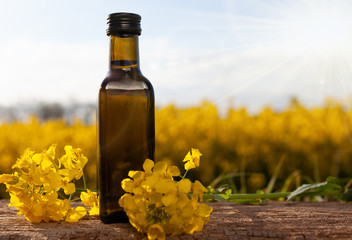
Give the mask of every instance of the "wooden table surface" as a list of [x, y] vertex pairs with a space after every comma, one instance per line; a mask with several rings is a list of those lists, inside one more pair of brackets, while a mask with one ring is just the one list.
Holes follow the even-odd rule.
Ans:
[[[209, 222], [202, 231], [191, 235], [185, 235], [173, 237], [167, 239], [204, 239], [208, 240], [223, 239], [314, 239], [352, 239], [352, 204], [339, 202], [318, 203], [302, 202], [271, 202], [261, 205], [249, 205], [221, 202], [209, 203], [214, 209]], [[9, 200], [0, 200], [0, 239], [100, 239], [147, 239], [146, 236], [139, 233], [129, 224], [125, 223], [121, 224], [104, 224], [96, 217], [85, 217], [77, 223], [68, 223], [64, 222], [56, 223], [31, 223], [25, 220], [23, 216], [19, 217], [16, 213], [16, 209], [7, 207]]]

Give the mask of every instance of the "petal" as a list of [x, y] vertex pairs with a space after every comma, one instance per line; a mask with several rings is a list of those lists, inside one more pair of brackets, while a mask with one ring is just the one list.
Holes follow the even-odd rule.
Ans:
[[194, 163], [191, 161], [187, 161], [184, 166], [185, 170], [188, 170], [192, 169], [196, 167]]
[[68, 183], [64, 186], [66, 187], [63, 187], [65, 194], [68, 195], [75, 192], [76, 191], [75, 184], [71, 183]]
[[93, 206], [89, 212], [89, 215], [94, 216], [98, 216], [99, 214], [99, 206]]
[[40, 202], [34, 201], [32, 205], [32, 211], [33, 215], [39, 217], [39, 216], [43, 216], [45, 212], [45, 209], [43, 207], [42, 202]]
[[149, 203], [159, 203], [159, 205], [162, 200], [163, 195], [160, 193], [154, 192], [152, 192], [148, 195]]
[[83, 190], [80, 195], [80, 197], [82, 204], [84, 204], [86, 206], [90, 206], [91, 202], [90, 200], [90, 196], [87, 192], [83, 192]]
[[184, 162], [192, 160], [191, 159], [191, 152], [189, 151], [186, 155], [183, 161]]
[[56, 158], [55, 157], [55, 152], [57, 144], [53, 144], [45, 151], [48, 156], [52, 159]]
[[37, 164], [40, 164], [44, 156], [42, 155], [44, 154], [38, 153], [37, 153], [32, 156], [32, 160]]
[[159, 175], [165, 175], [168, 167], [166, 162], [162, 161], [158, 162], [157, 162], [154, 167], [153, 172], [154, 173], [158, 174]]
[[202, 155], [198, 149], [192, 148], [192, 157], [198, 157], [198, 159], [201, 155], [202, 157]]
[[174, 192], [170, 192], [172, 193], [169, 193], [163, 196], [161, 200], [164, 205], [167, 206], [168, 206], [175, 202], [175, 199], [177, 199], [176, 193]]
[[197, 180], [196, 180], [192, 186], [192, 191], [198, 193], [202, 193], [207, 192], [207, 190], [203, 185], [202, 183]]
[[130, 194], [127, 193], [123, 195], [119, 200], [119, 202], [118, 202], [121, 207], [125, 209], [124, 210], [128, 213], [129, 210], [134, 210], [138, 209], [133, 197], [131, 194]]
[[199, 204], [199, 205], [197, 209], [197, 215], [201, 217], [209, 217], [211, 212], [212, 212], [213, 209], [211, 207], [204, 203], [203, 203]]
[[181, 179], [178, 183], [178, 188], [181, 192], [185, 193], [189, 193], [191, 189], [192, 184], [190, 180], [186, 178], [185, 179]]
[[129, 178], [125, 178], [127, 179], [123, 179], [121, 183], [122, 189], [126, 192], [132, 193], [134, 186], [135, 185], [133, 180]]
[[48, 202], [55, 202], [58, 197], [58, 195], [57, 191], [52, 190], [52, 191], [46, 193], [43, 197], [44, 200]]
[[86, 157], [82, 154], [80, 154], [80, 157], [76, 164], [76, 167], [82, 169], [83, 169], [86, 164], [88, 161], [87, 157]]
[[48, 157], [44, 155], [43, 154], [42, 159], [40, 163], [41, 170], [45, 173], [48, 173], [53, 166], [53, 164], [49, 157]]
[[75, 209], [73, 209], [69, 210], [69, 211], [66, 217], [66, 222], [78, 222], [78, 220], [85, 216], [87, 213], [87, 211], [84, 207], [80, 206], [79, 206]]
[[193, 199], [198, 200], [198, 197], [201, 202], [203, 199], [203, 193], [208, 191], [207, 190], [197, 179], [192, 185], [192, 198], [195, 198]]
[[169, 175], [174, 176], [179, 176], [181, 173], [178, 167], [176, 166], [172, 166], [170, 167], [169, 167], [167, 171]]
[[142, 195], [144, 191], [144, 190], [145, 189], [140, 186], [136, 187], [136, 186], [132, 189], [132, 193], [136, 195]]
[[61, 175], [60, 174], [56, 172], [51, 171], [43, 178], [40, 179], [44, 182], [44, 185], [47, 191], [49, 191], [52, 189], [56, 191], [58, 191], [61, 187], [65, 187], [64, 186]]
[[65, 152], [67, 155], [71, 155], [72, 153], [72, 146], [70, 145], [66, 145], [64, 148]]
[[143, 180], [145, 175], [143, 171], [131, 171], [133, 170], [129, 171], [128, 176], [136, 181], [140, 181]]
[[196, 231], [200, 231], [202, 230], [204, 226], [204, 222], [203, 222], [202, 218], [198, 217], [194, 217], [192, 220], [192, 224], [185, 230], [187, 234], [192, 234]]
[[165, 179], [161, 178], [154, 187], [155, 187], [155, 191], [159, 193], [163, 193], [165, 194], [169, 192], [174, 190], [174, 192], [177, 188], [176, 182], [170, 179]]
[[165, 240], [166, 236], [164, 230], [160, 224], [152, 224], [148, 229], [147, 236], [148, 234], [148, 240]]
[[[13, 182], [15, 177], [16, 176], [14, 176], [11, 174], [1, 174], [0, 177], [0, 183], [12, 184], [10, 183]], [[17, 183], [18, 181], [18, 176], [17, 178]]]
[[149, 174], [151, 171], [151, 170], [154, 166], [154, 162], [152, 160], [148, 159], [146, 159], [143, 165], [143, 168], [146, 173], [148, 172]]

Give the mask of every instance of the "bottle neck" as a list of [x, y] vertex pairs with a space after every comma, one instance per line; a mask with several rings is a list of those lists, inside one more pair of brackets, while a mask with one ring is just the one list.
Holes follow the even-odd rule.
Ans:
[[138, 36], [133, 34], [121, 34], [117, 35], [110, 35], [110, 69], [123, 69], [132, 68], [139, 69], [139, 53], [138, 40]]

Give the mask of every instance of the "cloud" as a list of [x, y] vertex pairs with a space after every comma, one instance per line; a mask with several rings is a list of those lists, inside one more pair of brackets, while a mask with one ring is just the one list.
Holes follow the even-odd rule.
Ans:
[[35, 42], [30, 39], [17, 39], [10, 43], [0, 45], [0, 65], [4, 68], [0, 72], [0, 93], [3, 104], [19, 102], [24, 102], [30, 100], [39, 100], [65, 102], [69, 100], [95, 101], [100, 84], [106, 74], [108, 62], [108, 48], [97, 44], [84, 43], [82, 44], [74, 44], [47, 42]]
[[[352, 51], [345, 46], [332, 53], [319, 48], [312, 52], [307, 46], [313, 46], [315, 42], [307, 43], [303, 49], [299, 43], [305, 40], [304, 36], [299, 39], [294, 37], [300, 27], [294, 27], [296, 17], [303, 17], [299, 13], [307, 13], [308, 18], [310, 9], [304, 1], [300, 4], [271, 4], [253, 0], [251, 4], [235, 6], [228, 3], [229, 9], [219, 11], [183, 9], [154, 10], [165, 15], [143, 16], [143, 32], [140, 40], [141, 70], [152, 83], [155, 89], [157, 106], [173, 102], [182, 105], [195, 104], [206, 98], [222, 106], [226, 106], [231, 98], [236, 106], [245, 105], [253, 109], [257, 109], [266, 104], [271, 104], [277, 107], [284, 106], [292, 96], [297, 96], [308, 104], [320, 104], [327, 96], [346, 97], [352, 94], [352, 62], [350, 58]], [[89, 38], [70, 40], [60, 42], [51, 40], [35, 41], [33, 35], [23, 39], [17, 34], [17, 40], [7, 42], [0, 38], [0, 63], [2, 67], [0, 74], [0, 89], [1, 103], [21, 102], [36, 99], [47, 101], [67, 101], [72, 100], [95, 102], [100, 84], [108, 70], [108, 41], [104, 42], [94, 37], [95, 42], [87, 42]], [[240, 11], [244, 11], [244, 15], [238, 15]], [[56, 39], [63, 39], [65, 34]]]
[[271, 43], [264, 44], [259, 41], [256, 45], [201, 51], [191, 48], [181, 47], [174, 44], [172, 39], [163, 38], [158, 45], [147, 54], [148, 58], [143, 66], [155, 86], [157, 93], [157, 100], [162, 103], [173, 102], [183, 105], [194, 104], [203, 99], [208, 99], [222, 106], [226, 105], [230, 99], [234, 100], [235, 106], [244, 105], [253, 110], [257, 110], [266, 105], [270, 104], [277, 108], [284, 108], [292, 97], [297, 97], [309, 105], [318, 105], [323, 103], [326, 97], [345, 98], [352, 95], [352, 83], [346, 77], [351, 75], [351, 61], [344, 59], [344, 55], [340, 56], [325, 56], [321, 54], [301, 53], [293, 54], [287, 46], [279, 41]]

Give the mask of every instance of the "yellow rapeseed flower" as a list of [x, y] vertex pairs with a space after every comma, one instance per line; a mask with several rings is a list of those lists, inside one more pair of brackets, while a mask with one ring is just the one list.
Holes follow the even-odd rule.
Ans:
[[189, 193], [191, 189], [192, 184], [190, 180], [186, 178], [182, 179], [178, 182], [178, 188], [181, 192], [185, 193]]
[[[58, 199], [58, 190], [63, 189], [66, 195], [74, 193], [76, 189], [75, 185], [71, 180], [78, 179], [83, 175], [83, 167], [87, 162], [87, 158], [82, 154], [80, 149], [73, 149], [72, 146], [65, 146], [65, 150], [66, 154], [59, 159], [55, 159], [56, 144], [53, 144], [46, 150], [40, 153], [36, 153], [27, 148], [21, 156], [11, 168], [15, 171], [11, 174], [4, 174], [0, 175], [0, 182], [5, 184], [10, 195], [10, 206], [16, 207], [18, 211], [18, 215], [24, 215], [26, 219], [32, 222], [41, 222], [60, 221], [64, 219], [68, 222], [76, 222], [86, 214], [86, 210], [83, 206], [72, 209], [68, 199]], [[96, 214], [97, 210], [97, 202], [92, 208], [90, 212]]]
[[70, 209], [67, 214], [66, 217], [66, 222], [76, 222], [87, 214], [87, 210], [83, 207], [79, 206], [75, 208], [77, 209]]
[[86, 206], [92, 207], [91, 208], [89, 212], [89, 215], [95, 216], [93, 215], [99, 215], [99, 200], [97, 196], [97, 193], [93, 192], [88, 189], [87, 188], [87, 192], [81, 192], [80, 196], [82, 203]]
[[203, 193], [207, 192], [207, 190], [202, 184], [202, 183], [197, 180], [196, 180], [192, 186], [192, 198], [197, 201], [198, 201], [198, 198], [201, 202], [203, 199]]
[[[130, 171], [128, 175], [130, 177], [123, 180], [120, 184], [126, 193], [119, 199], [119, 204], [124, 210], [129, 218], [130, 223], [140, 232], [144, 232], [148, 235], [148, 239], [164, 239], [168, 235], [191, 234], [195, 231], [201, 231], [205, 223], [209, 222], [209, 216], [212, 210], [208, 205], [198, 203], [198, 199], [202, 198], [203, 193], [207, 191], [199, 181], [192, 183], [189, 179], [183, 178], [178, 182], [174, 181], [174, 177], [180, 177], [180, 170], [175, 166], [171, 166], [165, 161], [154, 163], [151, 159], [146, 159], [143, 165], [144, 171]], [[192, 153], [189, 158], [191, 163], [199, 166], [199, 159], [201, 155], [198, 150], [192, 148]]]
[[151, 173], [151, 170], [154, 166], [154, 162], [152, 160], [148, 159], [146, 159], [143, 165], [143, 168], [146, 173]]
[[159, 224], [152, 224], [148, 229], [148, 234], [147, 232], [148, 238], [148, 240], [165, 240], [165, 233], [161, 225]]
[[189, 170], [194, 168], [199, 167], [200, 160], [200, 156], [202, 156], [202, 155], [198, 149], [196, 149], [192, 148], [192, 150], [188, 152], [183, 161], [184, 162], [186, 162], [184, 166], [185, 170]]

